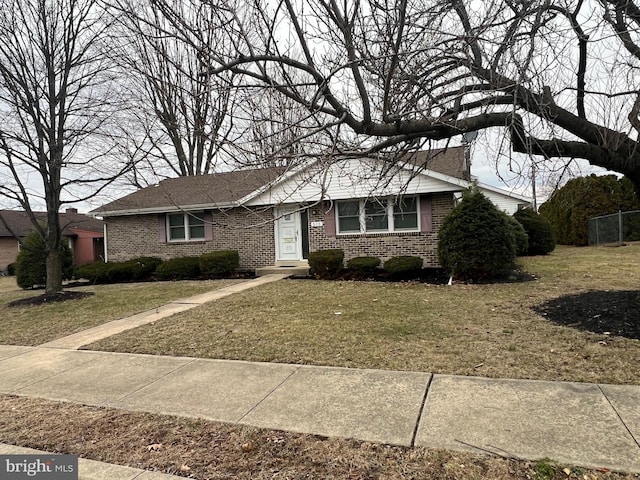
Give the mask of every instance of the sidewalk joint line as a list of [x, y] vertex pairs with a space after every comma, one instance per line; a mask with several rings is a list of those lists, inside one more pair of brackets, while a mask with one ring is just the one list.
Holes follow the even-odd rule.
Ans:
[[12, 359], [17, 357], [28, 353], [31, 352], [36, 349], [40, 347], [37, 346], [29, 346], [30, 350], [27, 350], [22, 352], [16, 353], [7, 357], [4, 357], [0, 359], [0, 362], [7, 360]]
[[620, 414], [606, 394], [599, 383], [597, 386], [600, 391], [615, 413], [624, 427], [627, 431], [631, 437], [638, 448], [640, 449], [640, 442], [634, 435]]
[[416, 422], [412, 434], [410, 445], [411, 448], [415, 447], [415, 443], [418, 431], [422, 418], [427, 399], [428, 393], [429, 393], [431, 384], [435, 376], [434, 374], [431, 374], [426, 386], [425, 392], [424, 393]]
[[[21, 395], [20, 391], [24, 389], [47, 381], [53, 378], [57, 377], [74, 369], [91, 363], [96, 360], [95, 358], [90, 360], [84, 361], [76, 365], [71, 366], [58, 372], [52, 374], [44, 378], [32, 382], [22, 386], [18, 389], [15, 389], [10, 392], [10, 394], [14, 394]], [[78, 350], [62, 349], [57, 349], [66, 351], [71, 352], [77, 351]], [[35, 348], [40, 349], [40, 346]]]
[[[175, 368], [160, 377], [159, 377], [151, 382], [144, 385], [135, 390], [124, 395], [118, 398], [114, 401], [112, 405], [122, 401], [129, 397], [150, 386], [155, 384], [164, 379], [170, 375], [183, 368], [201, 359], [194, 357], [186, 363]], [[135, 354], [129, 354], [132, 355], [137, 355]]]
[[296, 373], [302, 366], [298, 366], [277, 385], [274, 387], [259, 401], [245, 413], [235, 422], [235, 425], [239, 423], [253, 411], [259, 406], [270, 396], [278, 389]]

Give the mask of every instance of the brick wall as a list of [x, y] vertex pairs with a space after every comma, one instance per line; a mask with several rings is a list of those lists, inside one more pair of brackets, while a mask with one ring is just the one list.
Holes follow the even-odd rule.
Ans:
[[[387, 233], [360, 235], [340, 235], [333, 237], [327, 237], [323, 226], [309, 226], [310, 251], [334, 248], [342, 249], [345, 254], [345, 261], [358, 256], [375, 256], [381, 258], [383, 262], [391, 257], [404, 255], [419, 256], [423, 259], [425, 267], [438, 267], [437, 250], [438, 233], [443, 219], [454, 207], [454, 196], [450, 193], [432, 194], [432, 231], [428, 233], [413, 232], [401, 233]], [[309, 222], [324, 222], [324, 215], [321, 207], [309, 211]], [[314, 216], [313, 212], [318, 212]]]
[[[274, 264], [275, 258], [274, 220], [272, 209], [239, 208], [222, 211], [213, 211], [213, 239], [209, 241], [181, 242], [165, 242], [160, 240], [158, 215], [145, 215], [107, 218], [107, 252], [109, 261], [120, 261], [142, 256], [155, 256], [165, 259], [183, 256], [200, 255], [207, 252], [223, 249], [234, 249], [240, 252], [240, 268], [249, 270]], [[427, 233], [414, 232], [339, 236], [327, 237], [323, 226], [311, 227], [311, 222], [325, 222], [322, 207], [314, 207], [309, 210], [309, 241], [310, 251], [332, 248], [342, 248], [345, 253], [345, 260], [359, 256], [376, 256], [384, 260], [404, 254], [423, 257], [425, 267], [437, 267], [437, 234], [443, 219], [454, 207], [454, 199], [452, 193], [432, 194], [432, 231]]]
[[213, 211], [213, 239], [209, 241], [177, 242], [163, 242], [159, 233], [159, 215], [122, 216], [106, 218], [107, 228], [106, 248], [109, 261], [121, 261], [141, 256], [154, 256], [166, 259], [183, 256], [195, 256], [216, 250], [233, 249], [239, 252], [241, 269], [252, 269], [273, 264], [275, 259], [274, 227], [272, 209], [237, 209], [221, 211]]

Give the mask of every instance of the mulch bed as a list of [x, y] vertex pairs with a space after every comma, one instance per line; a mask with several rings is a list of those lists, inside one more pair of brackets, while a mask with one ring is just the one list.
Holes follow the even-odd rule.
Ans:
[[539, 314], [556, 324], [601, 334], [609, 334], [634, 339], [640, 339], [640, 291], [636, 290], [628, 291], [592, 291], [555, 298], [533, 308]]
[[62, 302], [70, 300], [79, 300], [94, 295], [93, 292], [64, 291], [51, 295], [47, 295], [43, 294], [38, 296], [21, 299], [13, 301], [8, 304], [9, 307], [28, 306], [35, 306], [57, 302]]

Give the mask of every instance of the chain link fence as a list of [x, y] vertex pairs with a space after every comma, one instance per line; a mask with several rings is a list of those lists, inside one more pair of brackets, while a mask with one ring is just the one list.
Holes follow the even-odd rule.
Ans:
[[610, 245], [612, 244], [621, 245], [626, 242], [640, 241], [640, 210], [635, 211], [624, 212], [592, 218], [588, 220], [589, 240], [589, 245]]

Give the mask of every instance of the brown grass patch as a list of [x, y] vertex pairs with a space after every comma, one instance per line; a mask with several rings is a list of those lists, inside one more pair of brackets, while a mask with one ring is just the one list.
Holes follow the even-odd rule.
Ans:
[[89, 459], [178, 475], [201, 480], [236, 479], [270, 480], [275, 479], [305, 479], [348, 480], [383, 479], [389, 480], [412, 479], [446, 479], [474, 480], [483, 479], [596, 480], [600, 479], [631, 480], [640, 476], [560, 466], [548, 461], [531, 462], [466, 453], [401, 447], [228, 425], [208, 421], [153, 414], [125, 412], [113, 409], [82, 406], [65, 403], [0, 395], [0, 442], [60, 453], [73, 454]]
[[551, 299], [596, 290], [631, 290], [640, 287], [640, 245], [621, 248], [579, 248], [561, 247], [549, 256], [524, 258], [524, 270], [539, 276], [537, 281], [520, 283], [451, 286], [408, 283], [338, 282], [291, 280], [266, 285], [98, 342], [88, 348], [99, 350], [354, 367], [424, 371], [438, 373], [514, 378], [631, 384], [638, 383], [637, 372], [628, 366], [640, 363], [640, 340], [588, 331], [552, 323], [533, 309]]

